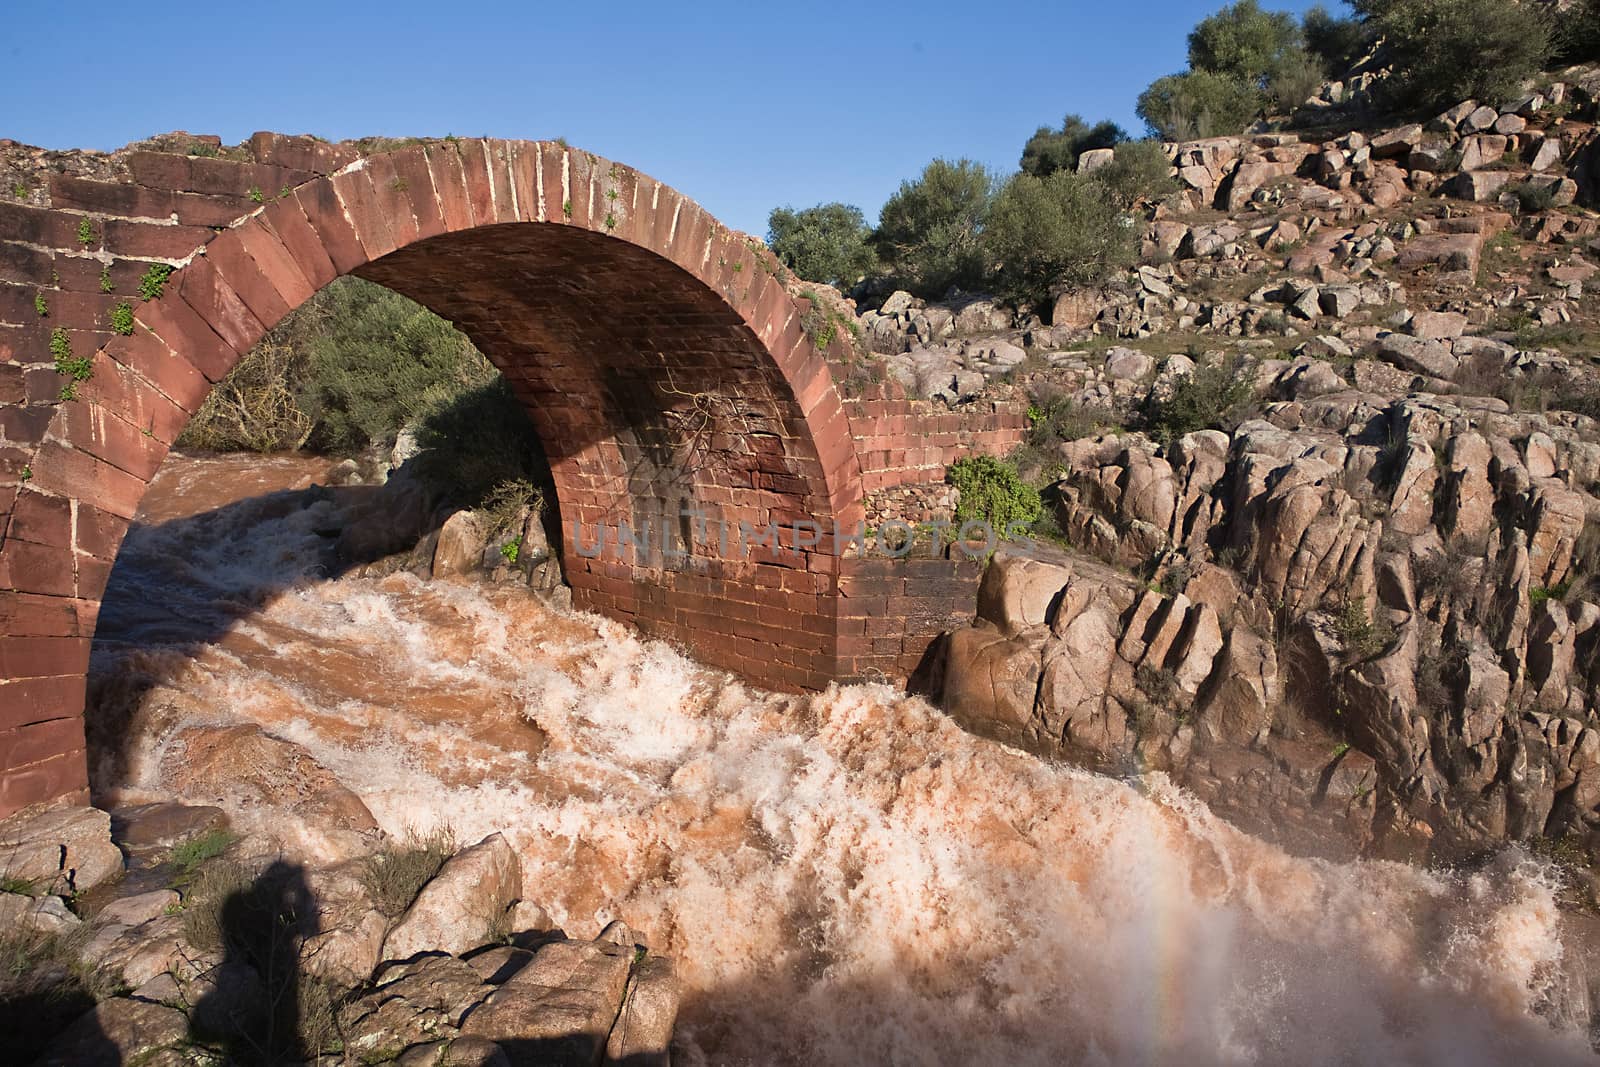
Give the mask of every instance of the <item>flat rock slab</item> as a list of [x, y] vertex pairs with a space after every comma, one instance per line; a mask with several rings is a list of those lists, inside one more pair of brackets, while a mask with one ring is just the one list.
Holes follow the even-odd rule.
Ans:
[[109, 815], [91, 806], [47, 809], [27, 808], [0, 822], [0, 875], [37, 883], [37, 888], [48, 891], [81, 892], [121, 874], [124, 858], [111, 839]]

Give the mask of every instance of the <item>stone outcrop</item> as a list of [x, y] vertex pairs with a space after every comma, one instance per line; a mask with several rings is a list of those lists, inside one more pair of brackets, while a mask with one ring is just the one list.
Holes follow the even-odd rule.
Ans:
[[[9, 1028], [20, 1043], [7, 1052], [48, 1065], [221, 1062], [229, 1048], [296, 1062], [334, 1048], [353, 1061], [440, 1065], [668, 1064], [680, 992], [672, 961], [653, 953], [622, 921], [609, 923], [593, 941], [569, 940], [523, 892], [519, 860], [503, 836], [495, 834], [447, 859], [397, 920], [376, 909], [361, 858], [323, 867], [285, 864], [267, 842], [244, 837], [180, 877], [180, 890], [144, 888], [172, 854], [131, 847], [142, 871], [123, 883], [103, 881], [73, 909], [60, 896], [0, 893], [0, 920], [31, 935], [43, 983], [70, 981], [69, 964], [97, 976], [98, 1005], [41, 1033], [47, 1018]], [[107, 812], [68, 808], [76, 820], [29, 812], [0, 822], [0, 840], [86, 847], [92, 839], [119, 853], [109, 834]], [[173, 810], [148, 810], [118, 817], [128, 842], [147, 842], [178, 820]], [[71, 885], [40, 881], [38, 885], [69, 892]]]

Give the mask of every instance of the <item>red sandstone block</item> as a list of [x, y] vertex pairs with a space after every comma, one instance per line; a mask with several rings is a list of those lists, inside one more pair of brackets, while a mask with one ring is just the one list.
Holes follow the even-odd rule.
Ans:
[[79, 401], [63, 405], [57, 420], [58, 433], [76, 447], [148, 482], [165, 458], [167, 449], [150, 434], [143, 433], [140, 428], [126, 421], [120, 411], [88, 402], [80, 397]]
[[274, 166], [320, 174], [330, 174], [359, 158], [359, 150], [353, 145], [331, 143], [307, 136], [293, 136], [263, 131], [253, 134], [249, 142], [251, 151], [258, 162]]
[[35, 723], [0, 733], [0, 777], [7, 777], [9, 772], [77, 752], [84, 747], [84, 732], [82, 718], [74, 716]]
[[33, 464], [33, 485], [40, 490], [73, 497], [129, 519], [135, 514], [146, 484], [144, 480], [79, 449], [69, 448], [52, 440], [41, 447]]
[[82, 292], [103, 293], [102, 280], [108, 280], [111, 286], [111, 301], [116, 302], [137, 302], [139, 280], [150, 265], [146, 262], [123, 259], [116, 260], [107, 268], [99, 259], [61, 255], [56, 257], [51, 267], [58, 289]]
[[[293, 306], [266, 277], [254, 259], [243, 247], [243, 230], [266, 230], [248, 222], [244, 227], [221, 234], [207, 246], [204, 261], [212, 267], [227, 290], [232, 292], [261, 327], [269, 328], [286, 316]], [[198, 260], [184, 271], [186, 278], [193, 270]]]
[[33, 676], [0, 678], [0, 730], [11, 730], [33, 723], [82, 714], [86, 680], [82, 672], [73, 674], [51, 677]]
[[436, 194], [427, 154], [423, 147], [418, 146], [391, 153], [387, 158], [394, 171], [395, 177], [401, 184], [409, 200], [419, 239], [438, 235], [446, 231], [445, 220]]
[[13, 504], [8, 537], [44, 545], [64, 546], [71, 544], [71, 507], [68, 497], [47, 496], [24, 486]]
[[77, 570], [77, 595], [97, 598], [101, 598], [108, 582], [113, 564], [112, 560], [97, 558], [79, 554], [76, 558]]
[[86, 762], [86, 754], [81, 749], [20, 769], [6, 769], [0, 776], [0, 818], [32, 805], [53, 802], [82, 805], [89, 802]]
[[215, 230], [185, 225], [166, 225], [117, 219], [105, 220], [101, 244], [104, 249], [118, 256], [149, 259], [180, 260], [192, 255], [214, 236]]
[[61, 213], [34, 207], [10, 203], [0, 203], [0, 241], [16, 241], [38, 246], [60, 249], [76, 249], [82, 247], [78, 242], [78, 218]]
[[[136, 320], [177, 358], [190, 364], [210, 381], [221, 380], [237, 361], [239, 353], [220, 337], [208, 322], [178, 294], [169, 291], [169, 295], [159, 300], [147, 302], [136, 311]], [[116, 351], [124, 343], [113, 340], [107, 344], [108, 353]], [[137, 325], [133, 339], [141, 336]], [[168, 392], [175, 400], [182, 398]]]
[[[340, 272], [334, 265], [318, 233], [308, 222], [297, 197], [291, 196], [273, 203], [262, 215], [260, 222], [278, 241], [295, 268], [314, 291], [331, 282]], [[253, 241], [247, 237], [247, 246], [254, 256], [255, 248]], [[274, 268], [267, 272], [276, 279]]]
[[[152, 396], [125, 377], [109, 370], [105, 376], [99, 373], [80, 389], [80, 394], [111, 406], [121, 406], [137, 424], [170, 444], [190, 412], [196, 411], [210, 391], [210, 383], [192, 363], [176, 353], [140, 323], [131, 335], [114, 337], [104, 348], [106, 355], [119, 366], [135, 373], [156, 389], [159, 396]], [[128, 407], [135, 397], [141, 398], [135, 407]]]
[[15, 592], [0, 590], [0, 633], [15, 636], [93, 636], [100, 602], [78, 598]]
[[511, 168], [511, 158], [508, 142], [497, 140], [482, 141], [488, 173], [492, 183], [494, 212], [493, 219], [499, 223], [510, 223], [520, 221], [515, 198], [515, 191]]
[[507, 142], [507, 147], [510, 154], [508, 165], [516, 201], [517, 216], [520, 221], [542, 221], [540, 214], [539, 181], [540, 171], [540, 146], [536, 143], [524, 141]]
[[252, 209], [253, 203], [245, 197], [216, 197], [191, 193], [167, 191], [125, 182], [102, 182], [57, 174], [51, 176], [49, 185], [51, 201], [54, 207], [125, 217], [164, 220], [174, 216], [185, 225], [216, 227], [226, 226]]
[[[310, 182], [296, 191], [293, 198], [298, 204], [308, 224], [316, 234], [337, 274], [344, 274], [370, 261], [351, 221], [346, 217], [344, 206], [332, 182], [327, 180]], [[286, 227], [289, 223], [287, 217], [284, 221]]]
[[667, 252], [667, 258], [704, 282], [704, 270], [706, 266], [706, 244], [709, 239], [712, 220], [706, 210], [691, 200], [685, 200], [682, 211], [678, 214], [677, 238]]
[[59, 597], [73, 597], [76, 593], [76, 576], [73, 558], [68, 547], [43, 545], [8, 538], [0, 552], [0, 589]]
[[427, 150], [428, 167], [446, 232], [458, 232], [472, 227], [474, 223], [473, 212], [464, 174], [462, 156], [457, 143], [429, 146]]
[[487, 225], [498, 219], [491, 173], [491, 160], [484, 141], [478, 139], [462, 140], [458, 145], [467, 197], [475, 225]]
[[285, 246], [271, 227], [264, 220], [239, 228], [238, 234], [242, 250], [251, 260], [265, 282], [272, 287], [287, 308], [293, 309], [312, 296], [318, 287], [305, 272], [296, 258]]
[[201, 193], [252, 200], [253, 191], [268, 201], [316, 176], [314, 172], [260, 163], [246, 163], [220, 158], [183, 155], [169, 152], [141, 152], [128, 153], [126, 160], [135, 181], [142, 185], [173, 191]]
[[249, 351], [266, 331], [266, 326], [249, 308], [208, 257], [199, 256], [174, 276], [181, 297], [211, 328], [230, 347], [240, 356]]
[[[75, 527], [75, 547], [77, 551], [104, 561], [114, 560], [129, 524], [128, 520], [103, 511], [86, 504], [79, 504]], [[82, 562], [80, 558], [80, 587], [83, 583]]]
[[373, 185], [370, 168], [365, 167], [342, 172], [330, 180], [344, 211], [350, 220], [368, 263], [396, 250], [397, 245]]
[[54, 406], [23, 406], [19, 404], [0, 408], [0, 436], [12, 445], [35, 444], [42, 440], [54, 415]]
[[90, 638], [84, 637], [0, 636], [0, 676], [12, 679], [43, 678], [76, 674], [87, 670], [90, 644]]
[[16, 242], [0, 242], [0, 281], [6, 281], [39, 285], [49, 282], [55, 269], [55, 256], [53, 252], [35, 249]]
[[416, 241], [420, 232], [412, 202], [409, 181], [400, 176], [389, 154], [371, 156], [365, 162], [377, 209], [383, 216], [395, 248], [402, 248]]

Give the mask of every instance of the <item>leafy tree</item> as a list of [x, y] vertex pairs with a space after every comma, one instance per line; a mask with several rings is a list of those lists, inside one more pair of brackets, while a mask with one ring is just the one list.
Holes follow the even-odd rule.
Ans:
[[776, 208], [769, 215], [768, 243], [773, 252], [803, 280], [847, 287], [871, 272], [876, 264], [876, 257], [869, 243], [871, 232], [859, 208], [841, 203], [829, 203], [797, 211], [787, 207]]
[[1327, 71], [1337, 75], [1360, 59], [1371, 47], [1373, 41], [1371, 29], [1359, 19], [1335, 17], [1320, 3], [1305, 11], [1302, 21], [1302, 33], [1307, 50], [1322, 61]]
[[1078, 114], [1068, 114], [1064, 119], [1060, 131], [1041, 126], [1025, 145], [1020, 165], [1023, 172], [1042, 178], [1058, 170], [1076, 170], [1080, 156], [1088, 151], [1113, 147], [1128, 139], [1128, 133], [1111, 121], [1102, 121], [1091, 127]]
[[938, 158], [927, 165], [918, 180], [904, 182], [882, 208], [875, 242], [892, 276], [909, 289], [925, 297], [939, 298], [953, 285], [964, 287], [976, 286], [983, 276], [981, 233], [996, 181], [983, 165], [964, 159], [953, 162]]
[[317, 423], [309, 443], [315, 448], [332, 451], [355, 451], [393, 438], [396, 432], [464, 388], [494, 376], [493, 369], [462, 334], [444, 320], [397, 293], [354, 277], [345, 277], [322, 289], [294, 317], [282, 339], [308, 354], [308, 376], [301, 391], [299, 404]]
[[1420, 109], [1444, 108], [1469, 97], [1498, 105], [1515, 96], [1524, 81], [1539, 71], [1553, 53], [1553, 25], [1546, 9], [1530, 3], [1509, 3], [1504, 0], [1354, 0], [1353, 5], [1385, 44], [1395, 70], [1385, 85], [1395, 105]]
[[1287, 57], [1302, 50], [1301, 29], [1290, 13], [1262, 11], [1255, 0], [1238, 0], [1197, 24], [1188, 37], [1188, 55], [1191, 69], [1232, 77], [1249, 84], [1262, 86]]
[[1600, 61], [1600, 0], [1576, 0], [1565, 12], [1560, 15], [1555, 27], [1555, 45], [1559, 59], [1565, 63], [1579, 63]]
[[1266, 91], [1274, 112], [1281, 114], [1291, 113], [1317, 92], [1328, 75], [1322, 60], [1308, 51], [1297, 49], [1280, 58], [1266, 78]]
[[1154, 135], [1170, 142], [1235, 134], [1246, 128], [1262, 110], [1266, 98], [1262, 89], [1234, 76], [1205, 71], [1191, 71], [1159, 78], [1139, 96], [1136, 111]]
[[1115, 206], [1122, 210], [1128, 210], [1141, 200], [1156, 200], [1177, 190], [1177, 184], [1172, 173], [1173, 168], [1160, 143], [1152, 140], [1126, 141], [1116, 147], [1113, 161], [1087, 175], [1104, 188]]
[[985, 249], [997, 267], [995, 275], [1000, 293], [1019, 301], [1040, 301], [1049, 296], [1053, 287], [1089, 285], [1102, 280], [1112, 269], [1130, 264], [1133, 258], [1133, 228], [1130, 220], [1106, 194], [1106, 186], [1094, 177], [1058, 170], [1042, 180], [1030, 174], [1016, 174], [996, 197], [984, 236]]

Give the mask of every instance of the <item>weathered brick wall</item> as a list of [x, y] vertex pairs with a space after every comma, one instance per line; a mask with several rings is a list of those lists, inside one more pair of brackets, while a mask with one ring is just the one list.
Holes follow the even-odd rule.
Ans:
[[[360, 273], [412, 295], [459, 324], [505, 373], [548, 445], [563, 523], [611, 529], [690, 511], [724, 522], [788, 530], [803, 519], [849, 526], [860, 520], [862, 490], [851, 430], [823, 356], [813, 349], [764, 249], [718, 224], [691, 200], [630, 169], [559, 144], [471, 140], [372, 146], [261, 134], [237, 149], [185, 136], [114, 154], [49, 154], [3, 141], [0, 149], [0, 420], [0, 814], [41, 799], [87, 797], [82, 724], [84, 677], [99, 601], [122, 535], [169, 446], [218, 379], [281, 317], [339, 274]], [[686, 533], [694, 548], [686, 562], [631, 549], [591, 560], [565, 553], [577, 601], [683, 643], [705, 658], [781, 688], [817, 687], [841, 675], [837, 628], [838, 557], [832, 541], [742, 555]], [[159, 292], [139, 290], [153, 265], [175, 268]]]
[[941, 402], [908, 398], [899, 383], [881, 383], [844, 402], [855, 448], [861, 464], [864, 490], [868, 493], [893, 486], [941, 481], [948, 466], [964, 456], [977, 453], [1004, 456], [1022, 442], [1028, 429], [1026, 406], [1018, 402], [986, 401], [951, 409]]
[[852, 677], [903, 684], [914, 675], [940, 633], [970, 625], [975, 614], [977, 593], [984, 562], [956, 553], [955, 558], [931, 558], [914, 553], [912, 558], [857, 557], [841, 560], [838, 651], [842, 663]]

